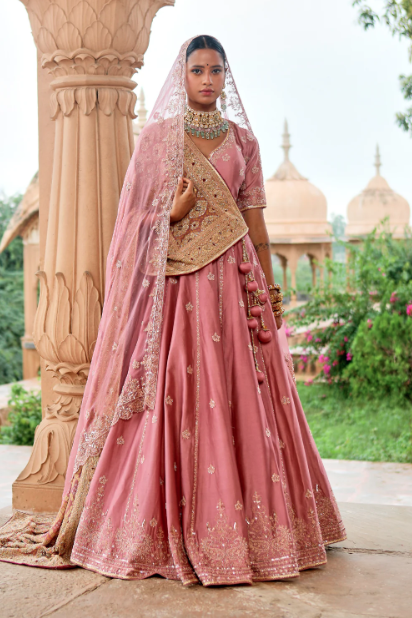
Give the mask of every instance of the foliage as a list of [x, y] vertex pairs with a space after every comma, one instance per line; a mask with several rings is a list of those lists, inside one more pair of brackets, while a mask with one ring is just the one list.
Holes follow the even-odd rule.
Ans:
[[315, 384], [308, 386], [298, 382], [299, 395], [311, 430], [321, 456], [325, 458], [376, 461], [386, 461], [412, 463], [412, 405], [408, 402], [398, 403], [387, 397], [368, 401], [347, 395], [344, 390], [334, 385], [322, 384]]
[[[370, 7], [368, 1], [362, 0], [352, 0], [353, 6], [359, 6], [359, 23], [367, 30], [375, 27], [377, 23], [383, 23], [388, 26], [393, 35], [397, 35], [401, 38], [406, 38], [412, 40], [412, 0], [384, 0], [383, 12], [380, 15]], [[412, 106], [405, 111], [405, 113], [396, 113], [397, 124], [404, 130], [412, 134]], [[399, 75], [401, 90], [406, 100], [411, 102], [412, 98], [412, 76]], [[412, 61], [412, 42], [409, 48], [409, 60]]]
[[[343, 386], [349, 386], [357, 393], [363, 392], [369, 396], [396, 392], [398, 397], [412, 398], [412, 242], [412, 238], [408, 237], [401, 241], [393, 239], [390, 233], [386, 232], [384, 227], [378, 232], [373, 232], [357, 245], [342, 243], [349, 257], [347, 265], [328, 261], [327, 267], [332, 273], [332, 285], [319, 286], [303, 309], [293, 310], [288, 317], [289, 326], [308, 326], [306, 337], [307, 353], [315, 354], [323, 365], [323, 376], [330, 382], [338, 382]], [[394, 378], [393, 388], [388, 387], [390, 375]]]
[[[19, 237], [12, 241], [8, 247], [0, 254], [0, 268], [15, 271], [21, 271], [23, 268], [23, 244], [22, 239]], [[0, 199], [0, 239], [2, 238], [7, 226], [22, 198], [23, 197], [19, 194], [6, 198]]]
[[13, 384], [11, 388], [11, 397], [8, 403], [11, 409], [8, 419], [11, 425], [0, 428], [0, 444], [33, 445], [34, 439], [35, 429], [42, 419], [41, 404], [41, 392], [27, 391], [19, 384]]
[[[24, 333], [24, 307], [23, 268], [23, 246], [21, 238], [16, 238], [10, 244], [0, 255], [0, 384], [11, 382], [22, 379], [22, 355], [20, 338]], [[20, 202], [22, 196], [14, 196], [6, 199], [0, 199], [0, 238], [1, 238], [16, 208]]]

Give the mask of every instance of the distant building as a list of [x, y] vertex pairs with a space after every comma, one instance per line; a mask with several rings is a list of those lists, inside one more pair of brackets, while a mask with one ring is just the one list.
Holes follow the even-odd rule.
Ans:
[[32, 334], [34, 321], [37, 305], [38, 280], [35, 273], [39, 270], [40, 262], [39, 239], [39, 190], [38, 173], [36, 173], [29, 185], [21, 201], [9, 223], [0, 242], [0, 254], [18, 235], [23, 238], [24, 283], [24, 304], [25, 334], [21, 339], [22, 343], [23, 365], [23, 379], [29, 379], [37, 376], [40, 365], [40, 358], [34, 344]]
[[387, 182], [380, 174], [381, 163], [378, 145], [376, 149], [375, 162], [376, 174], [361, 193], [351, 200], [347, 208], [347, 223], [345, 234], [348, 240], [354, 241], [372, 232], [382, 219], [388, 218], [388, 227], [395, 238], [403, 238], [405, 229], [409, 226], [410, 216], [410, 209], [408, 201], [390, 188]]
[[[299, 173], [289, 158], [289, 151], [291, 147], [287, 122], [285, 121], [282, 147], [284, 151], [284, 160], [272, 177], [267, 180], [265, 185], [267, 201], [267, 208], [263, 210], [271, 245], [271, 252], [279, 257], [283, 272], [283, 290], [287, 288], [286, 268], [290, 267], [292, 288], [296, 289], [296, 272], [299, 258], [304, 255], [308, 256], [312, 270], [312, 276], [313, 286], [316, 282], [316, 263], [322, 264], [326, 257], [332, 257], [331, 227], [327, 220], [327, 202], [323, 193]], [[319, 272], [323, 277], [323, 268]]]

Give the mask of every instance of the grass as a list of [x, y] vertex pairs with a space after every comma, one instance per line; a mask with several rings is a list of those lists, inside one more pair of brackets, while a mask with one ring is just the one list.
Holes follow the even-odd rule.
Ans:
[[298, 383], [298, 391], [311, 430], [321, 456], [325, 458], [412, 463], [412, 403], [396, 403], [385, 399], [365, 401], [353, 398], [333, 387], [321, 384], [306, 386], [302, 383]]

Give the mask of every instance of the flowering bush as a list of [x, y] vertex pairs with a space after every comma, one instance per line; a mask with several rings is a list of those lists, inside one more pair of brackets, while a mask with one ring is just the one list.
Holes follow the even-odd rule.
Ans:
[[392, 392], [412, 399], [412, 239], [409, 235], [402, 241], [393, 239], [382, 224], [381, 228], [356, 245], [343, 242], [347, 255], [347, 264], [328, 261], [327, 267], [331, 272], [331, 281], [315, 289], [311, 300], [302, 308], [292, 311], [288, 317], [290, 325], [309, 327], [305, 334], [306, 339], [305, 354], [316, 354], [323, 369], [321, 377], [331, 383], [338, 383], [343, 386], [350, 385], [354, 392], [377, 395]]

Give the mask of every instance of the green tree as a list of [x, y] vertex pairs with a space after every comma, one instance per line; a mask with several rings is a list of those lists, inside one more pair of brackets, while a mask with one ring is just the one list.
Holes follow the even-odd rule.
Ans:
[[[379, 23], [384, 23], [389, 29], [392, 34], [411, 41], [409, 49], [409, 61], [412, 61], [412, 0], [384, 0], [380, 14], [369, 6], [369, 2], [364, 0], [352, 0], [353, 6], [359, 7], [359, 23], [367, 30], [373, 28]], [[404, 113], [400, 112], [396, 114], [397, 124], [404, 130], [408, 132], [412, 135], [412, 106], [406, 109]], [[399, 75], [401, 90], [407, 102], [412, 100], [412, 75]]]
[[[23, 276], [23, 246], [22, 239], [18, 237], [12, 241], [8, 247], [0, 254], [0, 384], [20, 380], [22, 376], [22, 355], [20, 338], [24, 333], [24, 299]], [[0, 199], [0, 238], [2, 238], [9, 222], [21, 200], [21, 194], [10, 197]]]

